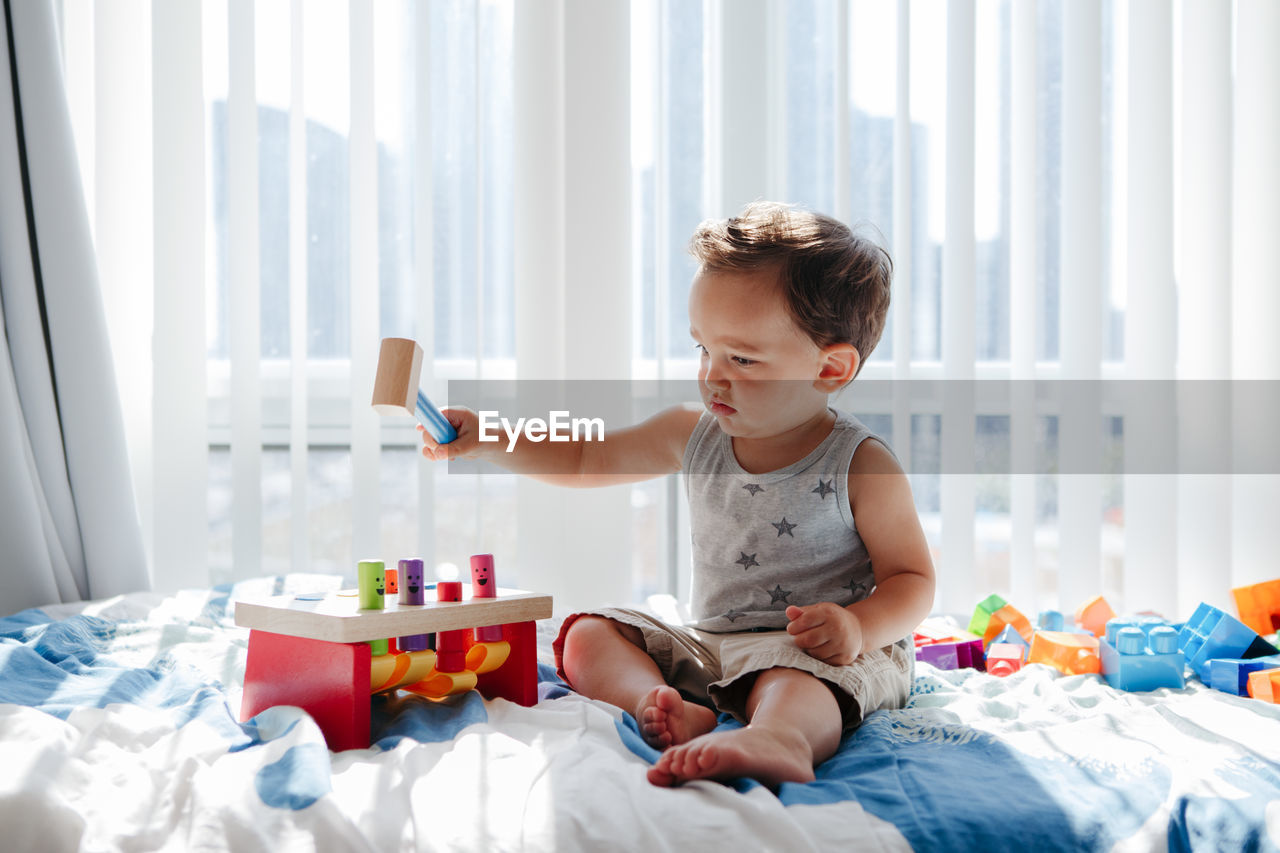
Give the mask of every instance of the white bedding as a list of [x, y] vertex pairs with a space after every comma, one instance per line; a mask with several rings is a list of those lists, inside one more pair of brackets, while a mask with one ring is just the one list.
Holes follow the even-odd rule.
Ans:
[[[921, 663], [912, 700], [906, 710], [873, 714], [809, 785], [784, 785], [777, 795], [753, 783], [697, 782], [675, 790], [652, 787], [644, 777], [654, 753], [640, 741], [627, 714], [569, 692], [543, 667], [542, 699], [533, 709], [470, 694], [439, 704], [411, 696], [375, 701], [372, 748], [331, 754], [312, 719], [295, 707], [273, 708], [245, 724], [237, 723], [247, 635], [230, 621], [233, 597], [336, 587], [339, 579], [293, 576], [162, 598], [147, 593], [93, 604], [25, 612], [0, 621], [0, 844], [4, 850], [285, 850], [716, 850], [1099, 849], [1280, 849], [1280, 707], [1215, 692], [1193, 681], [1186, 689], [1133, 694], [1113, 690], [1096, 676], [1065, 677], [1036, 664], [1004, 680], [970, 670], [943, 672]], [[540, 628], [540, 656], [547, 659], [551, 625]]]

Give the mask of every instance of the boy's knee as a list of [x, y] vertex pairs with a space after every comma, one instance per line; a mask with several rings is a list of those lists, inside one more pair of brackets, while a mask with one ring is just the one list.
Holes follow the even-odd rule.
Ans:
[[565, 636], [565, 644], [566, 654], [572, 654], [571, 649], [580, 649], [584, 650], [598, 648], [601, 643], [606, 643], [612, 639], [622, 638], [641, 648], [645, 648], [642, 632], [633, 626], [623, 624], [607, 617], [595, 615], [585, 615], [576, 619], [569, 627]]

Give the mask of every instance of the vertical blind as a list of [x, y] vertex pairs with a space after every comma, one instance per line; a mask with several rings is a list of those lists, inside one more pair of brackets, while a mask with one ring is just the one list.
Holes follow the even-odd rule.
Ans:
[[[1017, 0], [705, 0], [377, 3], [366, 0], [175, 0], [108, 4], [61, 0], [65, 66], [124, 399], [136, 488], [158, 586], [195, 585], [282, 570], [348, 572], [354, 558], [419, 553], [434, 565], [484, 550], [510, 555], [508, 581], [552, 591], [566, 607], [687, 589], [687, 521], [674, 479], [584, 495], [499, 476], [455, 477], [416, 459], [411, 426], [379, 421], [367, 404], [379, 336], [405, 334], [425, 345], [423, 388], [443, 401], [449, 378], [688, 378], [697, 370], [687, 338], [688, 236], [700, 218], [730, 215], [752, 198], [775, 197], [875, 225], [895, 258], [896, 289], [886, 334], [853, 388], [839, 400], [888, 439], [909, 471], [939, 572], [938, 610], [962, 612], [993, 590], [1029, 609], [1072, 607], [1102, 591], [1118, 606], [1184, 614], [1200, 599], [1228, 607], [1228, 587], [1273, 576], [1275, 475], [1060, 473], [1035, 458], [1046, 441], [1061, 458], [1103, 456], [1122, 437], [1160, 428], [1143, 409], [1107, 399], [1108, 380], [1280, 379], [1280, 345], [1268, 328], [1280, 311], [1268, 239], [1280, 230], [1280, 58], [1280, 10], [1267, 0]], [[1181, 412], [1176, 429], [1188, 454], [1204, 441], [1257, 442], [1256, 427], [1199, 410]], [[1003, 409], [979, 409], [965, 391], [973, 380], [1017, 380]], [[1007, 474], [955, 473], [991, 442], [1008, 446]], [[1026, 380], [1074, 380], [1047, 411]], [[919, 399], [913, 380], [937, 380], [945, 399]], [[892, 389], [884, 400], [861, 395], [869, 380]]]

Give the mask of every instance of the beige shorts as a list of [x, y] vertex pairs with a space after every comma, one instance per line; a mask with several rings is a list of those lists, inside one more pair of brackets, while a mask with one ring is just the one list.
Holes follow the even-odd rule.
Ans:
[[704, 702], [744, 723], [747, 697], [759, 673], [779, 666], [809, 672], [830, 686], [840, 707], [845, 731], [857, 727], [865, 716], [876, 710], [902, 708], [910, 695], [914, 673], [914, 648], [910, 636], [890, 646], [864, 651], [851, 665], [831, 666], [801, 651], [786, 630], [751, 632], [713, 633], [666, 623], [642, 611], [625, 608], [610, 608], [575, 614], [565, 620], [553, 645], [558, 674], [567, 681], [562, 664], [564, 638], [575, 619], [587, 615], [601, 616], [640, 629], [648, 656], [655, 661], [665, 680], [692, 701]]

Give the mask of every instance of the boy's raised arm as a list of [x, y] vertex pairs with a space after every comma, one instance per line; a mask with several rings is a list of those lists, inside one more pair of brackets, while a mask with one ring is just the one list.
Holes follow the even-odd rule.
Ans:
[[525, 475], [544, 482], [571, 487], [594, 487], [642, 481], [680, 471], [685, 447], [702, 410], [698, 404], [685, 404], [668, 408], [635, 425], [606, 432], [602, 438], [581, 438], [565, 441], [533, 441], [521, 433], [512, 443], [506, 435], [498, 442], [481, 442], [479, 418], [475, 412], [465, 408], [448, 408], [442, 412], [458, 432], [457, 439], [441, 446], [422, 427], [418, 428], [424, 442], [423, 455], [432, 460], [483, 459], [513, 473]]

